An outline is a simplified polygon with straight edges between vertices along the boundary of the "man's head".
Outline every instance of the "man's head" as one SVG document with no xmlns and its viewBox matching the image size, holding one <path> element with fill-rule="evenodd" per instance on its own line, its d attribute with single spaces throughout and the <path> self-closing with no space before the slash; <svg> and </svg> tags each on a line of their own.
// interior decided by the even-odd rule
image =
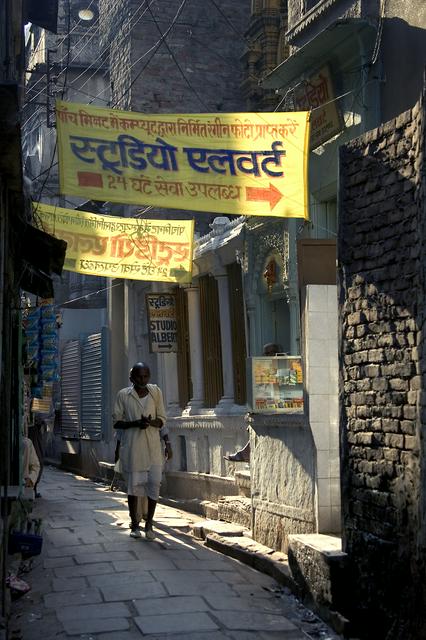
<svg viewBox="0 0 426 640">
<path fill-rule="evenodd" d="M 266 356 L 273 356 L 277 354 L 282 352 L 282 350 L 281 346 L 275 343 L 268 343 L 263 346 L 263 355 Z"/>
<path fill-rule="evenodd" d="M 136 390 L 140 389 L 144 389 L 149 381 L 150 377 L 150 370 L 148 365 L 142 362 L 137 362 L 139 363 L 134 364 L 130 372 L 130 380 L 133 384 Z"/>
</svg>

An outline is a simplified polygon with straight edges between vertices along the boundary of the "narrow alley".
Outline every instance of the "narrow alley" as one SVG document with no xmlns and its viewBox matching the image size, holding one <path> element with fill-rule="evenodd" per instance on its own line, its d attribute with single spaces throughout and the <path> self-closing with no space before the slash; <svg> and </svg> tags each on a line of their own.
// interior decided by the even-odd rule
<svg viewBox="0 0 426 640">
<path fill-rule="evenodd" d="M 48 640 L 71 637 L 102 640 L 135 640 L 142 637 L 199 640 L 252 640 L 256 639 L 305 640 L 312 638 L 323 640 L 337 640 L 338 636 L 271 578 L 252 569 L 237 561 L 206 548 L 187 534 L 190 526 L 199 517 L 159 504 L 156 522 L 157 541 L 130 538 L 124 493 L 110 491 L 104 485 L 52 468 L 46 469 L 40 489 L 42 496 L 36 503 L 34 515 L 43 519 L 43 547 L 41 555 L 33 558 L 31 569 L 20 577 L 32 586 L 29 592 L 13 603 L 11 638 L 15 640 Z"/>
</svg>

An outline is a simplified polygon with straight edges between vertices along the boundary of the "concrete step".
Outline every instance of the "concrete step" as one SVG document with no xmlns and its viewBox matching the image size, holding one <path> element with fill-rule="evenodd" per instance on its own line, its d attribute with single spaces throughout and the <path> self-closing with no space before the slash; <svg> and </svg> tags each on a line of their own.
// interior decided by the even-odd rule
<svg viewBox="0 0 426 640">
<path fill-rule="evenodd" d="M 226 536 L 230 537 L 237 536 L 243 536 L 244 533 L 249 534 L 249 531 L 242 526 L 225 522 L 218 520 L 203 520 L 193 525 L 192 532 L 193 536 L 199 539 L 205 539 L 210 534 L 216 534 L 220 536 Z"/>
<path fill-rule="evenodd" d="M 235 472 L 235 483 L 237 487 L 239 496 L 244 496 L 250 498 L 251 494 L 251 480 L 250 469 L 243 469 Z"/>
</svg>

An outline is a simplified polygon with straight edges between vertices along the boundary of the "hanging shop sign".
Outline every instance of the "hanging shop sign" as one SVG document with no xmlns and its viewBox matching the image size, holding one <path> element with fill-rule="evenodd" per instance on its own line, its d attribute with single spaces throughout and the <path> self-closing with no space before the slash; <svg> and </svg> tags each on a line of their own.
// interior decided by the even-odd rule
<svg viewBox="0 0 426 640">
<path fill-rule="evenodd" d="M 328 66 L 324 66 L 320 71 L 313 75 L 305 82 L 300 84 L 294 91 L 294 104 L 296 110 L 312 110 L 310 122 L 310 142 L 309 146 L 311 150 L 316 148 L 344 129 L 340 112 L 335 99 L 331 75 Z"/>
<path fill-rule="evenodd" d="M 149 115 L 57 101 L 57 119 L 60 187 L 61 193 L 97 200 L 228 214 L 307 218 L 307 168 L 309 137 L 309 114 L 305 112 L 181 114 Z"/>
<path fill-rule="evenodd" d="M 42 225 L 44 230 L 67 242 L 67 246 L 64 269 L 91 275 L 138 280 L 186 283 L 191 281 L 192 272 L 193 233 L 194 220 L 153 220 L 104 216 L 37 203 L 34 207 L 34 216 Z"/>
<path fill-rule="evenodd" d="M 177 331 L 176 302 L 176 296 L 172 293 L 151 293 L 146 295 L 146 300 L 148 319 L 150 346 L 150 351 L 163 353 L 178 352 Z"/>
</svg>

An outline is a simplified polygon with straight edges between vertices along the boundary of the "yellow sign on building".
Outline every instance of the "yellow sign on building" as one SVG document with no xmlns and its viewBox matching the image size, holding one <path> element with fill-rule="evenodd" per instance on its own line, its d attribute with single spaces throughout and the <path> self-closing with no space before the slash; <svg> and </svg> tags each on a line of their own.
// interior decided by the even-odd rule
<svg viewBox="0 0 426 640">
<path fill-rule="evenodd" d="M 67 242 L 67 247 L 64 268 L 70 271 L 91 275 L 139 280 L 184 283 L 190 282 L 192 274 L 193 231 L 194 220 L 151 220 L 97 215 L 87 212 L 65 209 L 43 204 L 34 205 L 36 219 L 41 222 L 43 230 Z"/>
<path fill-rule="evenodd" d="M 307 218 L 307 169 L 309 138 L 309 114 L 305 112 L 181 114 L 146 115 L 60 101 L 57 105 L 57 118 L 60 188 L 62 193 L 97 200 L 228 214 Z"/>
</svg>

